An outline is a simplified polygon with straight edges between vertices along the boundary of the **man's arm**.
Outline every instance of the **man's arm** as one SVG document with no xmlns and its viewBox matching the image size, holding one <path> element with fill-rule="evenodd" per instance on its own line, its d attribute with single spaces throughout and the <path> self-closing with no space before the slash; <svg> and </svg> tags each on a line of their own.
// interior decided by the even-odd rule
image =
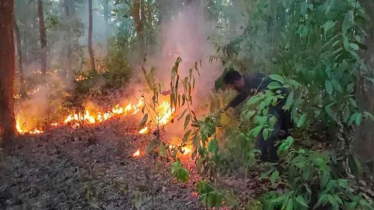
<svg viewBox="0 0 374 210">
<path fill-rule="evenodd" d="M 236 107 L 246 99 L 246 98 L 250 95 L 245 92 L 242 92 L 240 93 L 233 99 L 228 103 L 224 109 L 224 111 L 225 111 L 231 107 L 234 108 Z"/>
</svg>

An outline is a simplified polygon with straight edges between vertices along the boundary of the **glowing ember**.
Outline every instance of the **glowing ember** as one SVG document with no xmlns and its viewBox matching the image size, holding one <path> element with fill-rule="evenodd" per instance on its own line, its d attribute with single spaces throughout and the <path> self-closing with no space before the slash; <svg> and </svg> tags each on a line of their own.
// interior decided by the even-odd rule
<svg viewBox="0 0 374 210">
<path fill-rule="evenodd" d="M 181 148 L 182 155 L 186 155 L 192 152 L 191 148 L 187 146 L 185 146 Z M 169 145 L 169 149 L 175 149 L 176 146 L 172 145 Z"/>
<path fill-rule="evenodd" d="M 188 147 L 182 147 L 183 155 L 185 155 L 191 153 L 191 149 Z"/>
<path fill-rule="evenodd" d="M 149 131 L 148 127 L 146 127 L 142 129 L 139 131 L 139 134 L 145 134 L 149 132 Z"/>
<path fill-rule="evenodd" d="M 140 150 L 138 150 L 132 155 L 135 157 L 141 156 L 140 155 Z"/>
</svg>

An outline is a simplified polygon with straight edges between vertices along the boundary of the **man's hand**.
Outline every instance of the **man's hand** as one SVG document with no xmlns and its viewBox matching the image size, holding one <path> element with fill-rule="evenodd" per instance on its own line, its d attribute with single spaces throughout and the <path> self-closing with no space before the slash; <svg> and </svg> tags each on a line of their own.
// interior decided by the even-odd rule
<svg viewBox="0 0 374 210">
<path fill-rule="evenodd" d="M 226 112 L 227 111 L 223 108 L 221 108 L 215 112 L 214 115 L 218 115 Z"/>
<path fill-rule="evenodd" d="M 226 111 L 226 109 L 224 108 L 222 108 L 218 110 L 218 113 L 225 113 Z"/>
</svg>

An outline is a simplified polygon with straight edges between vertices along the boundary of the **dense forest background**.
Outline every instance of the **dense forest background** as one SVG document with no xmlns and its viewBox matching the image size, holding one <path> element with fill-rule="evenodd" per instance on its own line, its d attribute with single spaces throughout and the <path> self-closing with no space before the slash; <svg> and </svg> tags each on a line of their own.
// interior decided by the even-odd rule
<svg viewBox="0 0 374 210">
<path fill-rule="evenodd" d="M 95 156 L 85 156 L 87 148 L 92 151 L 91 145 L 103 144 L 107 151 L 116 148 L 111 160 L 116 165 L 119 148 L 138 148 L 144 160 L 132 164 L 159 168 L 161 164 L 172 176 L 169 183 L 158 186 L 158 173 L 166 180 L 164 172 L 144 172 L 143 185 L 134 187 L 130 184 L 135 176 L 122 171 L 125 180 L 132 180 L 124 187 L 123 183 L 110 184 L 121 186 L 119 196 L 125 196 L 126 203 L 116 200 L 120 208 L 155 209 L 164 207 L 194 209 L 219 207 L 241 209 L 373 209 L 374 136 L 374 102 L 372 97 L 374 80 L 374 25 L 374 2 L 362 0 L 151 0 L 11 0 L 0 2 L 0 131 L 3 146 L 0 203 L 4 207 L 13 208 L 38 205 L 28 203 L 21 192 L 15 199 L 8 177 L 28 173 L 26 167 L 39 167 L 44 154 L 34 155 L 36 165 L 28 165 L 22 152 L 33 154 L 34 150 L 51 152 L 51 148 L 58 148 L 49 163 L 58 164 L 61 150 L 70 155 L 66 162 L 76 159 L 95 161 L 104 149 L 96 148 Z M 236 94 L 223 85 L 222 77 L 227 66 L 244 73 L 263 72 L 281 84 L 270 83 L 273 91 L 285 86 L 291 90 L 284 108 L 290 110 L 294 126 L 292 136 L 280 141 L 278 152 L 282 159 L 281 168 L 258 163 L 254 140 L 262 129 L 267 136 L 271 131 L 271 122 L 266 122 L 268 106 L 280 95 L 276 92 L 256 95 L 239 107 L 226 113 L 217 112 Z M 68 167 L 80 167 L 86 169 L 91 184 L 68 189 L 83 196 L 79 202 L 73 202 L 63 207 L 103 208 L 113 202 L 108 195 L 96 196 L 107 191 L 99 184 L 109 182 L 107 176 L 99 179 L 95 167 L 72 161 Z M 140 98 L 138 105 L 130 105 L 136 116 L 127 122 L 113 117 L 109 125 L 94 124 L 107 117 L 101 114 L 112 108 L 109 119 L 116 114 L 128 113 L 120 108 L 129 102 L 136 104 Z M 157 197 L 159 190 L 185 192 L 188 199 L 166 204 L 163 197 Z M 67 140 L 88 142 L 89 146 L 71 144 L 73 154 L 69 154 Z M 140 132 L 152 129 L 145 138 L 128 132 Z M 162 101 L 168 101 L 167 110 L 157 108 Z M 52 167 L 46 171 L 66 170 L 65 166 Z M 143 139 L 144 143 L 133 143 L 128 139 Z M 47 204 L 59 208 L 64 208 L 48 200 Z M 195 202 L 192 195 L 196 190 L 199 202 Z M 163 96 L 162 91 L 171 91 L 170 96 Z M 60 203 L 70 199 L 59 197 Z M 185 150 L 192 151 L 186 159 Z M 87 111 L 97 113 L 92 118 Z M 62 132 L 70 136 L 58 137 Z M 126 164 L 118 162 L 118 169 Z M 87 121 L 98 127 L 87 126 Z M 169 114 L 166 122 L 162 116 Z M 74 118 L 77 124 L 69 124 Z"/>
</svg>

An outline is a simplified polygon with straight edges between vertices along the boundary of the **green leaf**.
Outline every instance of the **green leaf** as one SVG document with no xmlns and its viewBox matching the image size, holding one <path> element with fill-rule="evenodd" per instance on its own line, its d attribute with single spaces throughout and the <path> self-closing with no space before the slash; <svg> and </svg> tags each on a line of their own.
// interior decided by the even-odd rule
<svg viewBox="0 0 374 210">
<path fill-rule="evenodd" d="M 208 150 L 212 153 L 217 153 L 219 149 L 219 146 L 217 141 L 215 138 L 211 140 L 208 145 Z"/>
<path fill-rule="evenodd" d="M 335 198 L 331 195 L 328 195 L 328 199 L 333 208 L 334 209 L 338 209 L 338 203 Z"/>
<path fill-rule="evenodd" d="M 326 80 L 325 83 L 325 88 L 328 94 L 331 95 L 333 91 L 333 87 L 331 82 L 328 80 Z"/>
<path fill-rule="evenodd" d="M 268 139 L 269 135 L 270 132 L 268 131 L 270 130 L 265 128 L 263 131 L 263 137 L 265 140 Z"/>
<path fill-rule="evenodd" d="M 247 105 L 249 106 L 254 104 L 261 100 L 261 97 L 258 95 L 256 95 L 252 97 L 247 101 Z"/>
<path fill-rule="evenodd" d="M 297 126 L 299 128 L 304 124 L 307 119 L 307 115 L 305 112 L 300 118 L 298 121 Z"/>
<path fill-rule="evenodd" d="M 307 14 L 308 7 L 308 3 L 306 2 L 302 2 L 300 6 L 301 7 L 300 10 L 301 15 L 304 16 Z"/>
<path fill-rule="evenodd" d="M 269 202 L 274 203 L 276 203 L 274 204 L 280 203 L 286 199 L 287 199 L 288 196 L 285 194 L 283 194 L 274 199 Z"/>
<path fill-rule="evenodd" d="M 355 99 L 351 98 L 349 98 L 349 100 L 352 106 L 356 108 L 357 108 L 357 103 Z"/>
<path fill-rule="evenodd" d="M 308 206 L 306 202 L 306 201 L 302 196 L 298 195 L 295 200 L 301 205 L 307 208 L 308 208 Z"/>
<path fill-rule="evenodd" d="M 349 42 L 348 37 L 344 36 L 343 37 L 343 45 L 345 50 L 348 51 L 349 51 Z"/>
<path fill-rule="evenodd" d="M 286 102 L 284 106 L 283 105 L 283 109 L 288 110 L 289 110 L 294 100 L 294 91 L 291 91 L 286 100 Z"/>
<path fill-rule="evenodd" d="M 343 121 L 347 123 L 349 119 L 350 115 L 350 110 L 348 105 L 346 106 L 345 107 L 343 111 Z"/>
<path fill-rule="evenodd" d="M 359 51 L 359 46 L 357 44 L 353 43 L 349 43 L 349 45 L 352 49 L 357 51 L 358 49 Z"/>
<path fill-rule="evenodd" d="M 374 117 L 373 114 L 369 113 L 371 112 L 364 111 L 364 114 L 366 118 L 370 118 L 373 122 L 374 121 Z"/>
<path fill-rule="evenodd" d="M 191 129 L 185 133 L 183 137 L 183 141 L 181 142 L 186 143 L 187 142 L 190 135 L 192 131 L 192 129 Z"/>
<path fill-rule="evenodd" d="M 362 120 L 362 114 L 361 113 L 357 113 L 355 120 L 356 125 L 359 126 L 361 124 Z"/>
<path fill-rule="evenodd" d="M 297 87 L 301 86 L 301 84 L 295 80 L 291 79 L 289 79 L 289 84 L 291 84 L 293 86 Z"/>
<path fill-rule="evenodd" d="M 164 144 L 165 143 L 161 143 L 160 145 L 159 143 L 158 149 L 159 155 L 162 157 L 166 157 L 166 148 Z"/>
<path fill-rule="evenodd" d="M 286 210 L 293 210 L 294 209 L 293 204 L 294 200 L 293 199 L 289 199 L 287 203 Z"/>
<path fill-rule="evenodd" d="M 139 131 L 143 129 L 148 119 L 148 113 L 144 115 L 143 118 L 140 123 L 137 129 L 137 131 Z"/>
<path fill-rule="evenodd" d="M 185 130 L 190 122 L 191 115 L 189 114 L 188 114 L 185 119 L 184 126 L 184 128 Z"/>
<path fill-rule="evenodd" d="M 366 80 L 367 78 L 374 86 L 374 78 L 372 78 L 365 76 Z"/>
<path fill-rule="evenodd" d="M 270 77 L 270 79 L 280 82 L 282 85 L 284 82 L 284 78 L 281 76 L 277 74 L 272 74 L 268 76 Z"/>
<path fill-rule="evenodd" d="M 189 178 L 189 173 L 187 169 L 186 170 L 178 159 L 177 161 L 172 164 L 171 167 L 171 171 L 173 176 L 179 180 L 183 182 L 188 182 Z"/>
<path fill-rule="evenodd" d="M 349 10 L 345 16 L 342 26 L 342 30 L 345 34 L 346 33 L 348 29 L 352 27 L 354 22 L 354 17 L 353 12 L 351 9 L 350 12 Z"/>
<path fill-rule="evenodd" d="M 276 180 L 279 178 L 279 174 L 278 170 L 277 170 L 273 171 L 273 172 L 271 176 L 271 184 L 274 185 Z"/>
<path fill-rule="evenodd" d="M 267 88 L 273 90 L 274 89 L 278 89 L 282 88 L 282 85 L 278 82 L 270 82 L 267 87 L 269 87 Z"/>
<path fill-rule="evenodd" d="M 157 147 L 158 143 L 158 139 L 156 138 L 152 140 L 151 140 L 147 146 L 146 153 L 148 154 L 152 152 Z"/>
<path fill-rule="evenodd" d="M 353 114 L 352 114 L 349 119 L 348 124 L 351 125 L 356 119 L 356 117 L 358 113 L 357 112 Z"/>
<path fill-rule="evenodd" d="M 343 93 L 343 90 L 341 86 L 338 81 L 334 79 L 334 80 L 331 81 L 332 85 L 333 85 L 334 89 L 336 89 L 338 92 Z"/>
<path fill-rule="evenodd" d="M 328 21 L 322 26 L 324 30 L 324 31 L 325 36 L 327 32 L 335 26 L 335 22 L 330 20 L 331 21 Z"/>
<path fill-rule="evenodd" d="M 258 136 L 260 132 L 263 127 L 262 126 L 258 126 L 251 130 L 253 132 L 253 136 L 256 137 Z"/>
<path fill-rule="evenodd" d="M 187 111 L 187 109 L 185 109 L 182 114 L 178 117 L 177 121 L 181 120 L 184 116 Z"/>
<path fill-rule="evenodd" d="M 244 117 L 243 115 L 243 120 L 248 121 L 250 120 L 252 116 L 257 112 L 253 110 L 248 110 L 250 111 L 246 111 Z"/>
<path fill-rule="evenodd" d="M 331 108 L 332 105 L 336 103 L 333 103 L 325 107 L 325 110 L 328 115 L 331 119 L 336 120 L 335 114 L 334 114 L 332 109 Z"/>
</svg>

